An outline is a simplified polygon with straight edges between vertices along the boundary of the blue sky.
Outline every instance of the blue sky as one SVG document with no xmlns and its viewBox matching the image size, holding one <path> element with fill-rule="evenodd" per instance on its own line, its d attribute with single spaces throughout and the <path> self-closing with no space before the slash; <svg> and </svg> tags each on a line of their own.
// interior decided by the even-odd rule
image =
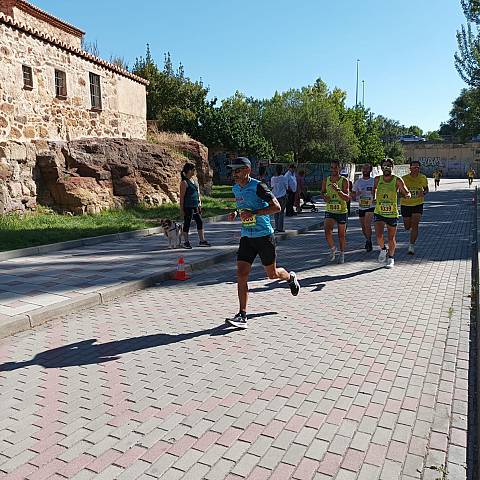
<svg viewBox="0 0 480 480">
<path fill-rule="evenodd" d="M 187 0 L 174 2 L 163 0 L 81 0 L 31 0 L 35 5 L 85 30 L 89 41 L 96 41 L 102 56 L 107 59 L 112 55 L 123 56 L 131 67 L 136 57 L 144 55 L 146 42 L 150 44 L 153 56 L 161 65 L 164 52 L 170 51 L 174 64 L 183 63 L 187 75 L 193 79 L 202 78 L 212 95 L 221 99 L 232 95 L 236 90 L 257 98 L 270 97 L 274 92 L 311 84 L 319 76 L 332 88 L 336 86 L 347 91 L 349 105 L 355 104 L 356 58 L 360 59 L 360 100 L 362 96 L 361 80 L 365 80 L 365 105 L 375 112 L 397 120 L 406 125 L 416 124 L 425 130 L 437 129 L 441 121 L 447 121 L 452 102 L 464 86 L 454 67 L 453 56 L 456 49 L 455 31 L 465 21 L 459 0 L 339 0 L 335 2 L 323 0 Z"/>
</svg>

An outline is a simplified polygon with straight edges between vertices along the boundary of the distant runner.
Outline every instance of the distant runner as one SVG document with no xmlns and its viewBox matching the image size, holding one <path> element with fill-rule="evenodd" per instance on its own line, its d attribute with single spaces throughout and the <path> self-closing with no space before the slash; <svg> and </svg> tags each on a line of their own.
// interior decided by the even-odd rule
<svg viewBox="0 0 480 480">
<path fill-rule="evenodd" d="M 441 176 L 442 178 L 442 173 L 440 170 L 436 169 L 433 173 L 434 183 L 435 187 L 435 191 L 436 191 L 440 184 Z"/>
<path fill-rule="evenodd" d="M 374 179 L 374 196 L 376 203 L 374 214 L 375 226 L 377 241 L 380 248 L 380 253 L 378 259 L 380 263 L 386 262 L 386 268 L 394 268 L 394 257 L 396 246 L 396 235 L 398 220 L 398 208 L 397 206 L 398 196 L 397 192 L 400 191 L 406 198 L 410 198 L 411 196 L 402 179 L 393 175 L 393 167 L 394 163 L 392 159 L 386 158 L 382 164 L 383 175 L 379 176 Z M 385 225 L 387 226 L 388 240 L 388 253 L 385 245 L 384 234 Z"/>
<path fill-rule="evenodd" d="M 475 171 L 472 167 L 470 167 L 467 172 L 467 177 L 468 179 L 469 189 L 472 184 L 474 180 L 476 172 Z"/>
<path fill-rule="evenodd" d="M 352 193 L 352 198 L 358 201 L 359 205 L 359 218 L 363 234 L 366 238 L 365 248 L 367 252 L 371 252 L 373 248 L 371 239 L 372 233 L 372 221 L 374 213 L 374 203 L 373 199 L 374 179 L 371 175 L 372 169 L 372 164 L 364 164 L 362 167 L 362 177 L 356 180 L 353 186 Z"/>
<path fill-rule="evenodd" d="M 292 295 L 299 295 L 300 285 L 294 272 L 288 272 L 284 269 L 276 266 L 276 252 L 275 239 L 270 219 L 270 215 L 281 211 L 280 204 L 265 184 L 250 177 L 251 165 L 249 158 L 240 157 L 233 160 L 229 167 L 232 171 L 232 176 L 235 182 L 233 190 L 242 223 L 241 237 L 237 257 L 237 284 L 239 303 L 239 312 L 231 318 L 227 318 L 226 322 L 233 326 L 244 329 L 247 327 L 248 278 L 253 263 L 257 255 L 259 255 L 268 278 L 288 281 Z M 228 216 L 232 222 L 236 217 L 238 212 L 233 212 Z"/>
<path fill-rule="evenodd" d="M 348 214 L 347 203 L 350 199 L 349 190 L 349 181 L 344 177 L 340 176 L 340 163 L 337 161 L 331 161 L 331 175 L 323 180 L 321 193 L 326 203 L 325 212 L 325 219 L 324 226 L 326 239 L 331 251 L 330 261 L 335 261 L 337 251 L 333 237 L 333 229 L 336 223 L 337 225 L 340 252 L 339 257 L 339 263 L 344 263 L 345 259 L 346 234 L 347 212 Z"/>
<path fill-rule="evenodd" d="M 420 162 L 413 160 L 410 164 L 410 173 L 402 177 L 405 185 L 411 194 L 411 198 L 401 198 L 401 214 L 403 219 L 405 230 L 410 231 L 410 241 L 407 254 L 414 255 L 414 246 L 418 236 L 419 224 L 423 213 L 424 199 L 425 195 L 429 192 L 428 184 L 428 180 L 426 176 L 420 173 Z"/>
</svg>

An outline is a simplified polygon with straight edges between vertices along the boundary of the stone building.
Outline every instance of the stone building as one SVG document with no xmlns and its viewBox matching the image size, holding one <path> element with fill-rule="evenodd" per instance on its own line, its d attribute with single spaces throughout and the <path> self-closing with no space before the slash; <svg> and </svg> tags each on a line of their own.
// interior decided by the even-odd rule
<svg viewBox="0 0 480 480">
<path fill-rule="evenodd" d="M 68 141 L 83 138 L 135 138 L 144 139 L 146 135 L 146 86 L 148 82 L 133 74 L 82 50 L 82 41 L 84 32 L 23 0 L 0 0 L 0 140 L 15 140 L 24 141 L 44 139 Z"/>
</svg>

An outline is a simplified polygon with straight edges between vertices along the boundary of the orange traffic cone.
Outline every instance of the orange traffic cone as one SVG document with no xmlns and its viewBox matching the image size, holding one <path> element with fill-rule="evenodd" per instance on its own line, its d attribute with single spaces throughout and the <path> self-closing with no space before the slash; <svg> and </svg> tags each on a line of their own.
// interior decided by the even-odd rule
<svg viewBox="0 0 480 480">
<path fill-rule="evenodd" d="M 177 269 L 175 273 L 174 279 L 176 280 L 183 281 L 188 279 L 191 278 L 187 276 L 185 269 L 185 264 L 184 257 L 180 257 L 178 260 L 177 265 Z"/>
</svg>

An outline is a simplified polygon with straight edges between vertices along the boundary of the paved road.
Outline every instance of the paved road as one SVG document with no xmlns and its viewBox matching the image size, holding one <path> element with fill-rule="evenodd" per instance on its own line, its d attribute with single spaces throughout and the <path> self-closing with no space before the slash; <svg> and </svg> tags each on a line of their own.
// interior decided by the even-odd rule
<svg viewBox="0 0 480 480">
<path fill-rule="evenodd" d="M 355 219 L 350 223 L 347 264 L 329 264 L 322 232 L 316 231 L 279 244 L 281 263 L 298 272 L 304 290 L 294 299 L 284 285 L 265 280 L 257 267 L 251 285 L 251 325 L 245 332 L 225 328 L 223 319 L 237 310 L 233 265 L 223 264 L 195 276 L 192 281 L 158 286 L 0 341 L 0 382 L 2 405 L 0 412 L 0 470 L 2 478 L 149 479 L 329 479 L 346 480 L 443 479 L 441 468 L 448 468 L 448 480 L 465 478 L 468 391 L 471 195 L 462 184 L 442 181 L 442 190 L 431 195 L 415 257 L 406 257 L 407 235 L 401 231 L 395 269 L 387 270 L 375 263 L 376 252 L 366 255 Z"/>
</svg>

